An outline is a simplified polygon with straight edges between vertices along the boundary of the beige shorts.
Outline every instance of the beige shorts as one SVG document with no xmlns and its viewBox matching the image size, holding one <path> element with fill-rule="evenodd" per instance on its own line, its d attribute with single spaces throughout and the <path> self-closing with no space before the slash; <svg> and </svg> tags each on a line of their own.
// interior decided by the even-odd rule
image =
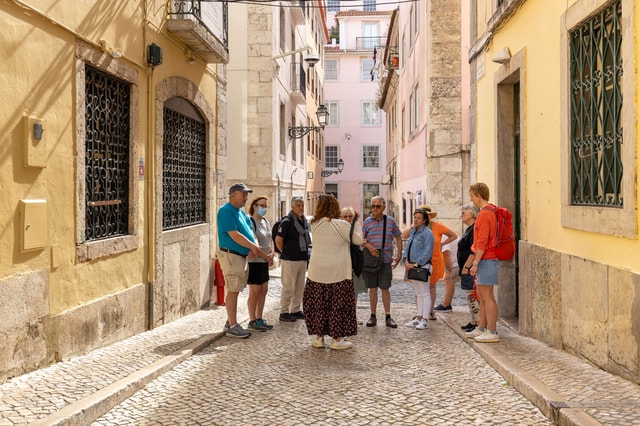
<svg viewBox="0 0 640 426">
<path fill-rule="evenodd" d="M 234 254 L 221 251 L 217 251 L 216 256 L 219 261 L 225 280 L 225 292 L 242 292 L 246 285 L 248 277 L 247 258 Z"/>
<path fill-rule="evenodd" d="M 451 269 L 449 276 L 449 280 L 454 282 L 455 283 L 460 281 L 459 271 L 459 267 L 455 267 Z"/>
</svg>

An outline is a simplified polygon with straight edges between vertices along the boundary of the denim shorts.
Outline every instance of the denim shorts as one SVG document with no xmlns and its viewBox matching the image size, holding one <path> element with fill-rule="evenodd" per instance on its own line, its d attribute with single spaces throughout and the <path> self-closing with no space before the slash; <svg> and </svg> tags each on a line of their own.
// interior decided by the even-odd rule
<svg viewBox="0 0 640 426">
<path fill-rule="evenodd" d="M 498 285 L 498 273 L 500 266 L 500 260 L 496 259 L 482 259 L 478 265 L 477 269 L 476 280 L 476 285 Z"/>
</svg>

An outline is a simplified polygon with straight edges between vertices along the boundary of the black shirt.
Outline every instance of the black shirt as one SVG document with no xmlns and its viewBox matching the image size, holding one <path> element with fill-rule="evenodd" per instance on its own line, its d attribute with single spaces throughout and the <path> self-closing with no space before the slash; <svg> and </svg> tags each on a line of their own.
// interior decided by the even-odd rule
<svg viewBox="0 0 640 426">
<path fill-rule="evenodd" d="M 303 251 L 300 250 L 300 236 L 292 219 L 297 220 L 304 230 L 308 229 L 306 218 L 303 215 L 300 220 L 291 211 L 281 222 L 276 235 L 283 238 L 283 249 L 280 257 L 284 260 L 295 261 L 309 260 L 308 248 Z"/>
</svg>

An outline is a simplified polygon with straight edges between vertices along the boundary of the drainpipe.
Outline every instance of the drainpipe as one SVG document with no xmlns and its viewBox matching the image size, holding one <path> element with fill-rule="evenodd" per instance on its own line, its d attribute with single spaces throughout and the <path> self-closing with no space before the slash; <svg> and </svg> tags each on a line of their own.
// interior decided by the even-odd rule
<svg viewBox="0 0 640 426">
<path fill-rule="evenodd" d="M 146 165 L 144 187 L 146 204 L 143 215 L 146 220 L 147 264 L 148 300 L 147 299 L 148 319 L 148 330 L 153 329 L 155 321 L 154 316 L 154 291 L 156 260 L 155 216 L 156 212 L 155 205 L 155 157 L 153 148 L 155 145 L 153 111 L 154 100 L 152 91 L 153 85 L 153 75 L 154 67 L 147 65 L 147 94 L 146 98 L 147 116 L 146 131 L 147 135 L 146 140 Z M 143 24 L 143 57 L 146 57 L 147 36 L 146 31 L 148 23 L 148 16 L 146 0 L 141 0 L 144 15 Z"/>
</svg>

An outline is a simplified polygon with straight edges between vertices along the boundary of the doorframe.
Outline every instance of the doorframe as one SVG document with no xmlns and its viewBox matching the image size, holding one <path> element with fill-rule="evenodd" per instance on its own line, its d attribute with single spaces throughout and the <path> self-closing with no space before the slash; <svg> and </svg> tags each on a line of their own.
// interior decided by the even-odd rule
<svg viewBox="0 0 640 426">
<path fill-rule="evenodd" d="M 519 313 L 519 262 L 518 253 L 519 241 L 526 239 L 526 205 L 526 161 L 526 113 L 525 109 L 526 99 L 526 93 L 525 52 L 522 50 L 513 55 L 511 59 L 499 68 L 494 74 L 495 106 L 496 115 L 495 120 L 496 137 L 495 150 L 496 165 L 494 202 L 500 206 L 506 207 L 513 213 L 514 221 L 514 233 L 516 237 L 516 252 L 513 259 L 502 263 L 499 273 L 499 287 L 497 297 L 498 308 L 502 317 L 517 317 Z M 516 122 L 519 122 L 519 145 L 517 149 L 514 145 L 515 134 L 514 127 Z M 519 104 L 517 109 L 514 104 L 514 87 L 519 87 Z M 516 109 L 520 115 L 517 121 L 514 116 Z"/>
</svg>

